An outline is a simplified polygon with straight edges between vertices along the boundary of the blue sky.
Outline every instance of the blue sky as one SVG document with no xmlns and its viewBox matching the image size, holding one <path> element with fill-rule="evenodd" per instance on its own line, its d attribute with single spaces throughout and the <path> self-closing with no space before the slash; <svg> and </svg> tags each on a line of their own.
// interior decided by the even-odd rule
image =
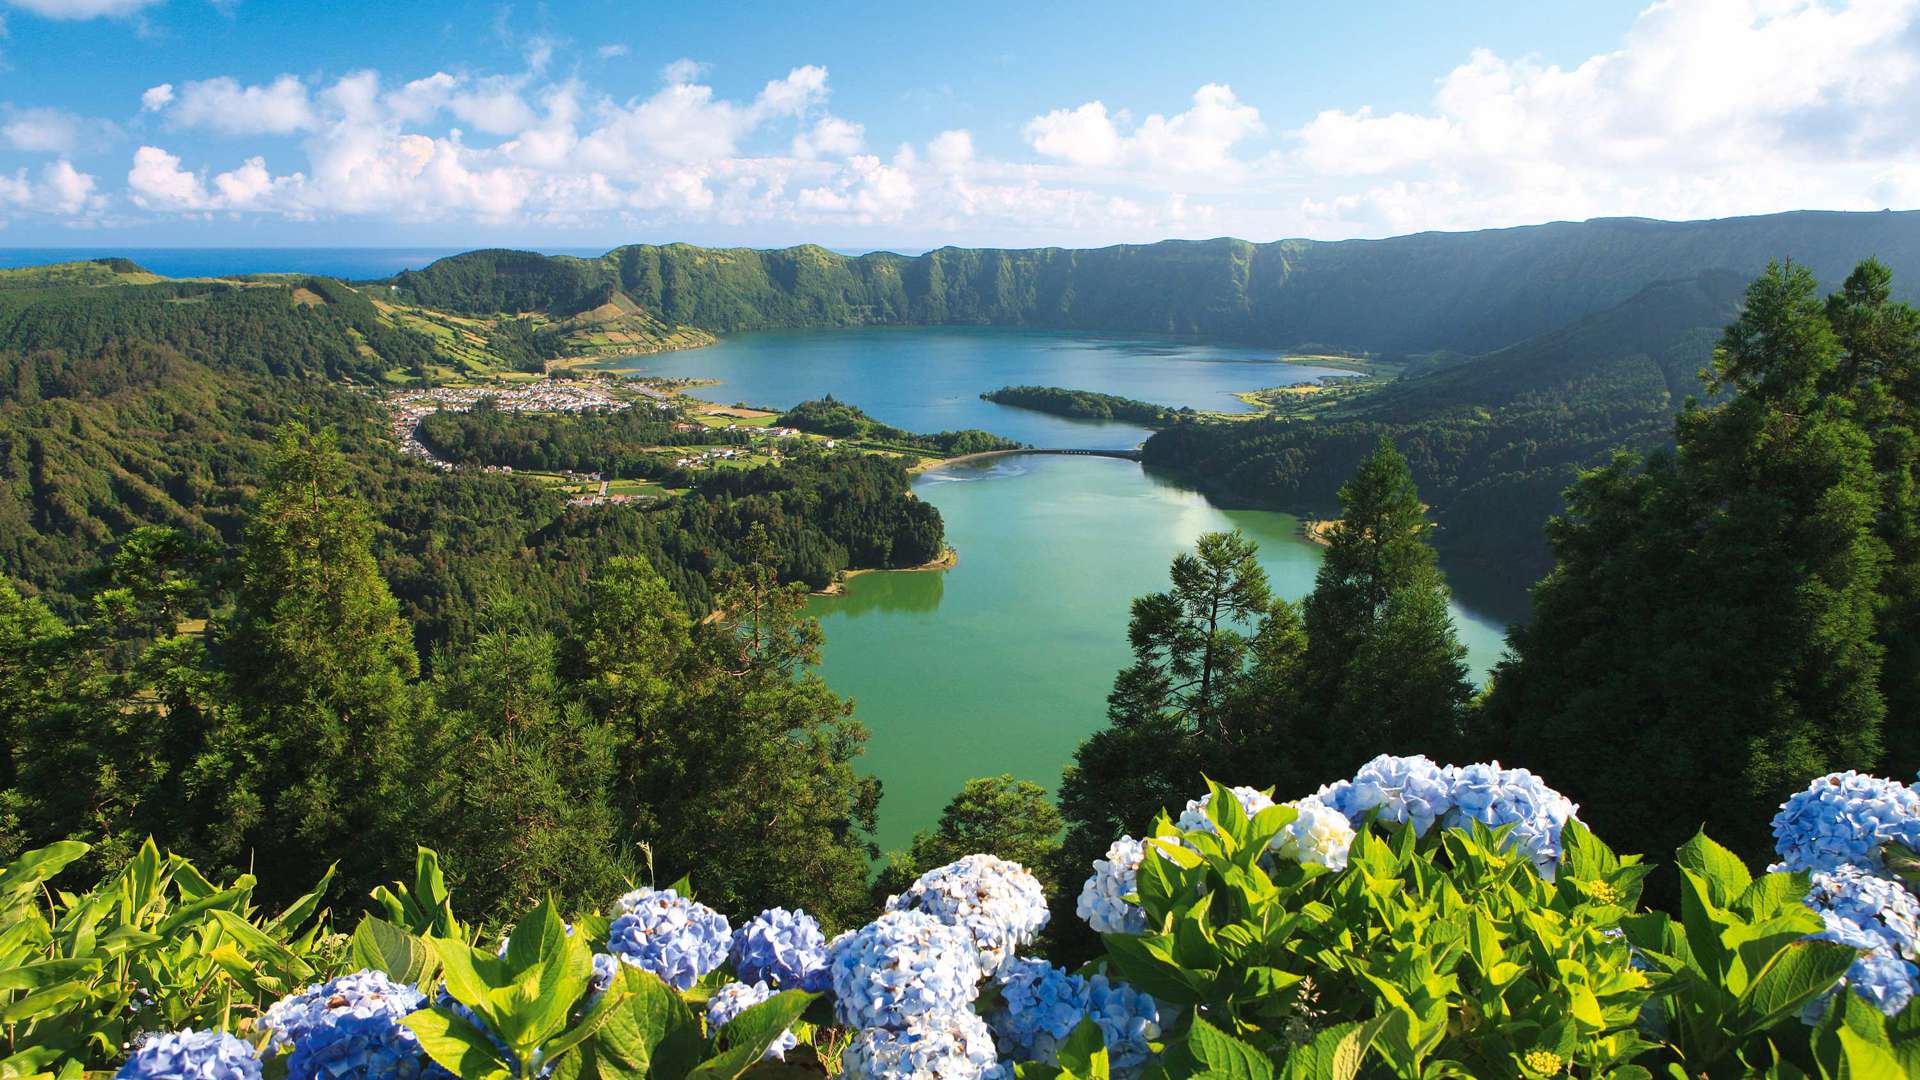
<svg viewBox="0 0 1920 1080">
<path fill-rule="evenodd" d="M 1796 208 L 1874 209 L 1920 202 L 1920 36 L 1914 0 L 1667 0 L 1660 3 L 1117 3 L 610 3 L 479 5 L 241 0 L 0 0 L 0 246 L 499 243 L 589 246 L 639 240 L 918 248 L 940 244 L 1095 244 L 1176 236 L 1354 237 L 1618 214 L 1695 218 Z"/>
</svg>

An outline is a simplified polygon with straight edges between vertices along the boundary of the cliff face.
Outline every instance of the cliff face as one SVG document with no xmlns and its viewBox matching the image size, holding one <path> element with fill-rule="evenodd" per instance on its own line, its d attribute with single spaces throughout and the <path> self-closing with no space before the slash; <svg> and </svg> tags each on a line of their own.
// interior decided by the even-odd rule
<svg viewBox="0 0 1920 1080">
<path fill-rule="evenodd" d="M 1747 279 L 1775 258 L 1805 263 L 1830 287 L 1863 257 L 1876 256 L 1893 268 L 1896 281 L 1920 281 L 1920 213 L 1800 213 L 1681 223 L 1616 218 L 1464 233 L 1426 233 L 1374 241 L 1248 243 L 1240 240 L 1176 241 L 1095 249 L 942 249 L 911 257 L 885 253 L 848 257 L 813 246 L 769 250 L 632 245 L 591 260 L 492 250 L 468 253 L 396 277 L 392 283 L 427 307 L 475 313 L 541 311 L 564 317 L 604 302 L 616 290 L 665 322 L 722 332 L 783 327 L 917 323 L 998 324 L 1096 331 L 1192 334 L 1277 348 L 1310 348 L 1382 354 L 1490 351 L 1613 308 L 1655 283 L 1723 269 Z"/>
</svg>

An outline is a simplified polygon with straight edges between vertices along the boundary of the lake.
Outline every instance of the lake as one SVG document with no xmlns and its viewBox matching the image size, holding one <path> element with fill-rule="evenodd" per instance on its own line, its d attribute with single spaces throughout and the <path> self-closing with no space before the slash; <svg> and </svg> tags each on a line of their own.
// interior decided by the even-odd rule
<svg viewBox="0 0 1920 1080">
<path fill-rule="evenodd" d="M 837 692 L 852 697 L 871 737 L 860 767 L 884 782 L 879 838 L 884 848 L 904 847 L 915 830 L 930 827 L 965 779 L 1007 772 L 1053 789 L 1079 740 L 1104 724 L 1104 703 L 1115 673 L 1129 661 L 1126 628 L 1131 599 L 1167 587 L 1168 562 L 1205 532 L 1238 528 L 1257 541 L 1274 593 L 1294 600 L 1309 592 L 1322 551 L 1300 537 L 1298 519 L 1282 513 L 1219 509 L 1204 496 L 1128 460 L 1023 455 L 951 467 L 917 476 L 913 490 L 941 510 L 959 563 L 945 572 L 869 573 L 847 581 L 846 595 L 809 602 L 827 634 L 821 673 Z M 1277 362 L 1253 349 L 1175 341 L 982 328 L 892 328 L 744 334 L 708 348 L 621 361 L 618 369 L 653 375 L 720 379 L 700 396 L 779 407 L 831 393 L 885 422 L 916 431 L 979 427 L 1038 446 L 1112 449 L 1134 446 L 1149 433 L 1133 425 L 1068 420 L 978 400 L 979 393 L 1009 384 L 1059 385 L 1202 409 L 1239 410 L 1236 392 L 1318 378 L 1333 371 Z M 1503 620 L 1456 605 L 1452 612 L 1476 678 L 1482 678 L 1502 649 Z"/>
</svg>

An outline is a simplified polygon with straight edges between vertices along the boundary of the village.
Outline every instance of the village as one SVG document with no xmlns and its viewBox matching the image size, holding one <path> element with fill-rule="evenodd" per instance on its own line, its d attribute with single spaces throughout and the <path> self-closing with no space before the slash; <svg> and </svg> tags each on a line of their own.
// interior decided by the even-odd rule
<svg viewBox="0 0 1920 1080">
<path fill-rule="evenodd" d="M 677 432 L 715 431 L 745 434 L 750 443 L 676 448 L 675 467 L 690 470 L 779 462 L 783 448 L 807 440 L 832 450 L 838 442 L 772 423 L 777 414 L 767 410 L 715 405 L 680 396 L 683 387 L 654 385 L 645 380 L 602 380 L 548 379 L 517 385 L 456 385 L 399 391 L 385 398 L 391 410 L 390 430 L 401 452 L 439 470 L 452 471 L 458 466 L 440 457 L 418 437 L 424 417 L 440 411 L 466 412 L 485 400 L 501 411 L 580 414 L 614 412 L 638 407 L 654 409 L 679 418 L 672 428 Z M 663 497 L 663 490 L 632 490 L 648 486 L 595 473 L 565 471 L 537 476 L 575 491 L 567 501 L 573 506 L 599 506 L 650 502 Z M 514 474 L 512 465 L 490 464 L 479 467 L 480 472 Z"/>
</svg>

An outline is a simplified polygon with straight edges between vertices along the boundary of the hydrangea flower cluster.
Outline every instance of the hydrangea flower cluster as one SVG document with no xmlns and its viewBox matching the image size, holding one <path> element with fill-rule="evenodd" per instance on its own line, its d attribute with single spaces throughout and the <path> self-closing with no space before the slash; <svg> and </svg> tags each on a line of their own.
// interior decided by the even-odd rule
<svg viewBox="0 0 1920 1080">
<path fill-rule="evenodd" d="M 1200 830 L 1212 832 L 1216 829 L 1206 812 L 1212 797 L 1210 792 L 1200 798 L 1188 801 L 1184 810 L 1174 823 L 1182 832 Z M 1271 798 L 1259 790 L 1242 786 L 1229 789 L 1241 806 L 1246 816 L 1250 818 L 1275 805 Z"/>
<path fill-rule="evenodd" d="M 796 988 L 812 992 L 823 990 L 827 984 L 826 951 L 827 941 L 816 920 L 804 912 L 775 907 L 750 920 L 733 933 L 730 958 L 740 979 L 750 982 L 764 982 L 776 989 Z"/>
<path fill-rule="evenodd" d="M 1884 868 L 1881 845 L 1892 839 L 1920 848 L 1920 794 L 1902 783 L 1849 771 L 1826 774 L 1787 800 L 1771 822 L 1777 849 L 1786 869 L 1796 871 L 1829 871 L 1851 864 L 1877 872 Z"/>
<path fill-rule="evenodd" d="M 990 975 L 1011 961 L 1017 948 L 1032 942 L 1050 916 L 1044 892 L 1036 877 L 1019 864 L 987 854 L 973 854 L 923 874 L 905 892 L 888 900 L 889 911 L 923 911 L 967 932 L 980 956 L 980 967 Z"/>
<path fill-rule="evenodd" d="M 763 982 L 754 983 L 732 982 L 716 991 L 709 1000 L 706 1016 L 710 1031 L 717 1032 L 746 1009 L 770 999 L 774 991 Z M 765 1053 L 762 1060 L 784 1060 L 785 1052 L 794 1048 L 798 1041 L 797 1036 L 790 1030 L 784 1032 Z"/>
<path fill-rule="evenodd" d="M 1881 947 L 1910 960 L 1920 959 L 1920 902 L 1899 883 L 1870 873 L 1858 866 L 1844 866 L 1836 870 L 1812 874 L 1812 887 L 1805 902 L 1816 911 L 1847 921 L 1878 939 Z"/>
<path fill-rule="evenodd" d="M 1315 865 L 1337 872 L 1345 869 L 1348 863 L 1349 851 L 1356 835 L 1354 829 L 1345 814 L 1313 798 L 1307 798 L 1290 803 L 1298 812 L 1295 819 L 1274 835 L 1270 846 L 1279 857 L 1306 865 Z"/>
<path fill-rule="evenodd" d="M 1012 1073 L 997 1062 L 994 1042 L 986 1023 L 970 1011 L 961 1010 L 920 1017 L 900 1029 L 870 1028 L 858 1032 L 842 1059 L 845 1080 L 997 1080 Z"/>
<path fill-rule="evenodd" d="M 153 1035 L 142 1042 L 130 1058 L 115 1074 L 116 1080 L 262 1080 L 261 1062 L 247 1043 L 225 1032 L 187 1030 Z"/>
<path fill-rule="evenodd" d="M 1315 797 L 1344 814 L 1356 826 L 1377 808 L 1379 821 L 1396 825 L 1411 820 L 1416 835 L 1423 835 L 1453 808 L 1453 781 L 1447 770 L 1421 754 L 1408 757 L 1381 754 L 1362 766 L 1352 779 L 1324 787 Z"/>
<path fill-rule="evenodd" d="M 1448 769 L 1453 805 L 1443 818 L 1444 827 L 1467 829 L 1475 821 L 1492 828 L 1514 825 L 1507 841 L 1516 852 L 1529 859 L 1543 878 L 1552 881 L 1560 858 L 1560 835 L 1563 825 L 1577 814 L 1577 806 L 1525 768 L 1504 769 L 1495 761 Z"/>
<path fill-rule="evenodd" d="M 1151 1058 L 1150 1040 L 1158 1039 L 1161 1032 L 1159 1006 L 1155 999 L 1125 983 L 1111 981 L 1103 974 L 1095 974 L 1087 979 L 1087 1016 L 1101 1028 L 1109 1051 L 1111 1075 L 1117 1079 L 1137 1076 Z"/>
<path fill-rule="evenodd" d="M 621 960 L 652 972 L 678 991 L 688 991 L 700 977 L 720 966 L 727 959 L 731 942 L 731 929 L 726 918 L 712 909 L 667 890 L 639 888 L 618 899 L 619 915 L 612 921 L 607 950 Z"/>
<path fill-rule="evenodd" d="M 964 1012 L 976 998 L 982 971 L 978 952 L 967 933 L 926 912 L 914 910 L 888 911 L 867 926 L 835 939 L 828 949 L 829 981 L 835 996 L 836 1013 L 843 1024 L 859 1028 L 905 1028 L 910 1022 L 938 1014 Z"/>
<path fill-rule="evenodd" d="M 1817 1024 L 1826 1013 L 1831 997 L 1843 987 L 1847 987 L 1890 1017 L 1904 1009 L 1919 987 L 1916 980 L 1920 973 L 1914 965 L 1893 952 L 1880 936 L 1829 910 L 1820 910 L 1826 929 L 1809 937 L 1815 939 L 1833 941 L 1862 951 L 1843 978 L 1833 987 L 1803 1007 L 1800 1018 L 1809 1025 Z"/>
<path fill-rule="evenodd" d="M 430 1063 L 414 1032 L 403 1024 L 401 1019 L 425 1006 L 426 996 L 414 987 L 398 984 L 379 971 L 364 970 L 306 988 L 273 1004 L 262 1019 L 276 1051 L 292 1050 L 287 1069 L 288 1080 L 413 1080 L 428 1071 Z"/>
<path fill-rule="evenodd" d="M 1110 845 L 1104 858 L 1093 861 L 1094 872 L 1084 884 L 1076 905 L 1076 914 L 1097 932 L 1137 934 L 1146 931 L 1146 917 L 1143 908 L 1126 898 L 1137 893 L 1137 871 L 1145 856 L 1145 844 L 1129 836 L 1123 836 Z"/>
<path fill-rule="evenodd" d="M 1040 959 L 1015 959 L 1000 976 L 1000 1004 L 987 1019 L 998 1044 L 1010 1058 L 1056 1064 L 1058 1045 L 1073 1031 L 1087 1012 L 1086 981 Z"/>
<path fill-rule="evenodd" d="M 1159 1006 L 1152 997 L 1098 974 L 1083 979 L 1039 960 L 1018 959 L 1001 978 L 1001 1002 L 987 1021 L 1008 1058 L 1056 1064 L 1058 1048 L 1084 1017 L 1100 1026 L 1108 1047 L 1112 1075 L 1117 1078 L 1136 1076 L 1152 1056 L 1149 1041 L 1159 1037 Z"/>
</svg>

